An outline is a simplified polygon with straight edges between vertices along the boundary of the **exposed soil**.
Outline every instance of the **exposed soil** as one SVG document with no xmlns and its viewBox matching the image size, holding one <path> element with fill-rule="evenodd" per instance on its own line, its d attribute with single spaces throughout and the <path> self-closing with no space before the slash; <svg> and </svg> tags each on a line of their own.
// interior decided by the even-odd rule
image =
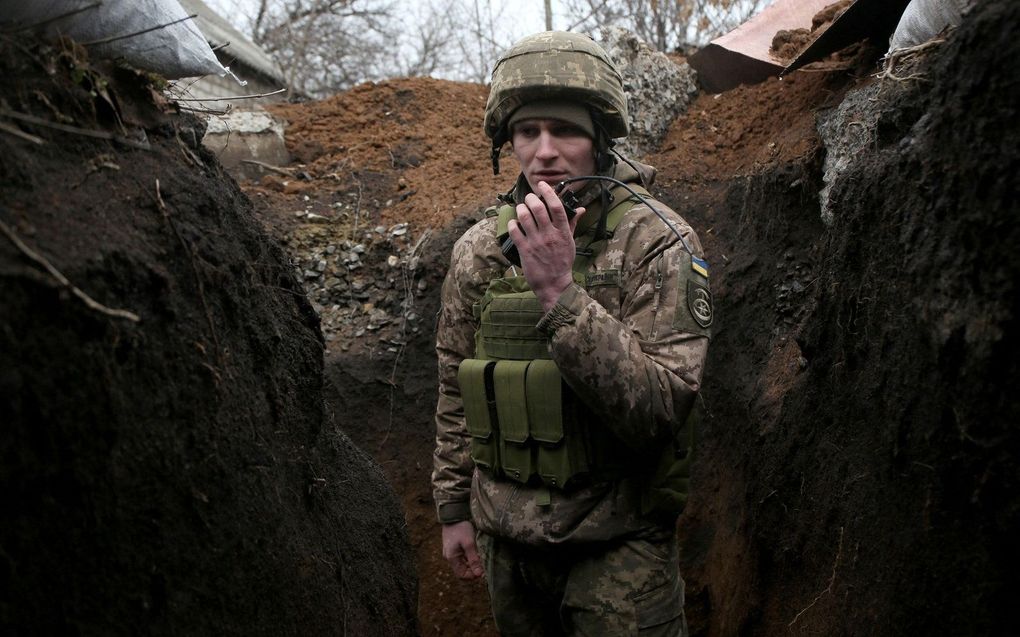
<svg viewBox="0 0 1020 637">
<path fill-rule="evenodd" d="M 145 77 L 107 65 L 90 65 L 83 51 L 65 43 L 56 48 L 4 36 L 0 41 L 0 87 L 4 111 L 86 131 L 84 135 L 5 116 L 0 137 L 0 396 L 3 523 L 0 527 L 0 633 L 7 635 L 403 635 L 415 633 L 416 578 L 399 503 L 376 465 L 354 445 L 324 408 L 323 344 L 317 317 L 291 272 L 286 256 L 257 223 L 248 200 L 200 143 L 203 125 L 197 118 L 165 112 Z M 117 143 L 85 135 L 97 133 L 126 140 Z"/>
<path fill-rule="evenodd" d="M 784 64 L 789 64 L 813 41 L 835 21 L 852 4 L 852 0 L 840 0 L 825 7 L 812 18 L 812 26 L 808 28 L 802 28 L 778 31 L 773 38 L 769 53 L 778 61 Z"/>
<path fill-rule="evenodd" d="M 100 142 L 121 170 L 104 168 L 93 141 L 70 140 L 66 156 L 2 134 L 5 220 L 102 301 L 158 318 L 178 349 L 141 328 L 98 315 L 39 277 L 10 243 L 3 246 L 4 339 L 5 395 L 66 395 L 63 406 L 90 414 L 40 441 L 29 423 L 50 419 L 46 401 L 1 403 L 21 433 L 4 448 L 5 458 L 47 459 L 42 467 L 75 467 L 74 482 L 5 469 L 4 482 L 43 493 L 52 505 L 4 534 L 3 618 L 9 625 L 22 598 L 43 607 L 43 575 L 16 587 L 33 527 L 58 538 L 53 522 L 64 498 L 93 497 L 95 481 L 116 483 L 117 503 L 95 509 L 109 516 L 141 507 L 169 529 L 168 510 L 183 515 L 159 546 L 181 546 L 179 563 L 194 569 L 193 589 L 208 593 L 218 568 L 228 592 L 247 582 L 237 564 L 270 563 L 273 581 L 240 600 L 280 598 L 294 634 L 328 632 L 305 629 L 293 588 L 335 622 L 336 598 L 350 600 L 348 622 L 408 605 L 413 571 L 399 559 L 404 539 L 384 489 L 374 509 L 355 486 L 372 468 L 351 469 L 328 419 L 376 461 L 397 497 L 418 573 L 417 628 L 425 635 L 495 635 L 483 586 L 456 581 L 442 559 L 429 485 L 436 383 L 432 345 L 439 290 L 452 242 L 514 177 L 510 159 L 493 178 L 481 126 L 485 87 L 416 78 L 364 85 L 324 102 L 284 106 L 294 178 L 273 175 L 241 184 L 262 224 L 283 246 L 291 262 L 251 224 L 249 202 L 227 181 L 210 186 L 216 164 L 165 125 L 148 138 L 161 154 L 153 157 Z M 718 314 L 704 387 L 704 415 L 691 501 L 678 526 L 692 635 L 1019 634 L 1008 585 L 1020 564 L 1013 536 L 1020 527 L 1017 340 L 1020 263 L 1016 253 L 1020 148 L 1016 117 L 1019 6 L 990 0 L 906 71 L 923 81 L 876 80 L 874 62 L 846 56 L 853 68 L 806 71 L 717 95 L 702 94 L 646 161 L 660 169 L 655 194 L 694 224 L 707 250 Z M 822 223 L 818 199 L 826 153 L 816 122 L 846 100 L 876 116 L 871 142 L 832 187 L 833 223 Z M 79 613 L 109 607 L 125 632 L 217 632 L 164 611 L 161 625 L 140 620 L 171 567 L 159 566 L 148 579 L 114 565 L 102 577 L 131 573 L 150 597 L 125 597 L 126 586 L 95 586 L 103 595 L 74 598 Z M 135 420 L 179 444 L 140 464 L 105 463 Z M 188 444 L 214 439 L 218 445 L 217 481 L 174 482 L 189 464 Z M 111 550 L 106 540 L 55 553 L 44 574 L 64 560 L 89 571 Z M 372 547 L 391 559 L 369 565 L 348 549 L 345 523 L 354 537 L 378 527 Z M 64 437 L 101 447 L 87 466 L 53 460 Z M 143 526 L 111 540 L 159 556 Z M 274 489 L 324 498 L 312 506 L 281 509 Z M 400 634 L 395 624 L 365 622 L 346 634 Z M 176 237 L 153 195 L 155 174 L 180 232 Z M 71 529 L 110 523 L 78 505 Z M 262 532 L 243 543 L 229 516 Z M 161 468 L 158 482 L 131 483 L 150 464 Z M 164 594 L 163 609 L 196 609 Z M 206 308 L 195 285 L 195 263 L 205 286 Z M 292 567 L 310 555 L 300 586 Z M 292 477 L 271 481 L 263 462 Z M 212 518 L 191 486 L 214 502 Z M 320 476 L 344 491 L 317 488 Z M 254 488 L 234 476 L 261 476 Z M 196 153 L 201 167 L 176 159 Z M 116 458 L 137 456 L 130 444 Z"/>
</svg>

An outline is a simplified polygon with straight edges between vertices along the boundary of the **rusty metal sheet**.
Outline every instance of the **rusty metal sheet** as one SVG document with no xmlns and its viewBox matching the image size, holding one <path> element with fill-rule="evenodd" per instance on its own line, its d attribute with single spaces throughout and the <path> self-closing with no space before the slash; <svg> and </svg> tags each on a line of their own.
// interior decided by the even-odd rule
<svg viewBox="0 0 1020 637">
<path fill-rule="evenodd" d="M 776 0 L 757 15 L 732 31 L 716 39 L 691 57 L 688 62 L 699 73 L 699 81 L 704 89 L 711 92 L 721 92 L 740 85 L 759 82 L 768 77 L 779 75 L 785 68 L 782 62 L 770 54 L 771 42 L 778 31 L 802 28 L 810 29 L 814 15 L 833 2 L 833 0 Z"/>
<path fill-rule="evenodd" d="M 910 0 L 856 0 L 825 30 L 820 34 L 784 69 L 783 73 L 787 73 L 807 64 L 819 60 L 832 53 L 867 38 L 880 43 L 887 44 Z"/>
<path fill-rule="evenodd" d="M 834 0 L 777 0 L 759 14 L 732 31 L 714 40 L 688 60 L 699 75 L 699 81 L 704 89 L 711 92 L 721 92 L 743 84 L 757 83 L 771 76 L 783 75 L 854 43 L 868 38 L 884 44 L 893 32 L 909 0 L 854 0 L 841 15 L 815 37 L 788 66 L 770 53 L 772 41 L 778 31 L 802 28 L 810 29 L 813 17 Z"/>
</svg>

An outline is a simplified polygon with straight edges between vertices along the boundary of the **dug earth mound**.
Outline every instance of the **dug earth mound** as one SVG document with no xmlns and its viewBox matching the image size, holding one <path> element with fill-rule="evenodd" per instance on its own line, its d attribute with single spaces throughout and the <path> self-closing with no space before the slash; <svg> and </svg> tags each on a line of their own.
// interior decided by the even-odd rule
<svg viewBox="0 0 1020 637">
<path fill-rule="evenodd" d="M 354 446 L 324 403 L 323 343 L 318 320 L 277 244 L 261 230 L 247 198 L 199 143 L 203 126 L 195 117 L 163 113 L 145 79 L 128 70 L 91 65 L 81 50 L 66 42 L 54 47 L 4 38 L 0 58 L 5 130 L 0 136 L 0 406 L 4 524 L 0 525 L 0 633 L 12 635 L 108 634 L 165 635 L 407 635 L 416 632 L 416 577 L 399 503 L 376 463 Z"/>
<path fill-rule="evenodd" d="M 140 314 L 138 323 L 87 306 L 9 239 L 1 238 L 3 421 L 15 423 L 4 445 L 5 508 L 17 512 L 2 532 L 3 621 L 20 629 L 112 626 L 120 632 L 495 635 L 483 585 L 457 582 L 442 559 L 429 485 L 436 383 L 433 340 L 439 288 L 453 243 L 513 177 L 492 177 L 481 123 L 486 87 L 422 78 L 362 85 L 325 101 L 280 107 L 294 163 L 237 189 L 195 143 L 187 119 L 144 124 L 152 150 L 146 152 L 17 124 L 46 145 L 0 132 L 4 226 L 105 307 Z M 1014 538 L 1020 523 L 1017 342 L 1020 136 L 1016 124 L 1020 6 L 988 0 L 942 41 L 876 78 L 878 66 L 825 64 L 720 95 L 700 94 L 646 160 L 660 170 L 653 193 L 691 221 L 706 248 L 717 308 L 691 499 L 679 525 L 690 628 L 694 635 L 1018 634 L 1009 585 L 1020 564 Z M 10 105 L 50 118 L 53 110 L 9 83 Z M 104 114 L 79 111 L 52 94 L 50 104 L 83 126 Z M 58 592 L 62 611 L 41 615 Z M 282 250 L 252 222 L 252 211 Z"/>
</svg>

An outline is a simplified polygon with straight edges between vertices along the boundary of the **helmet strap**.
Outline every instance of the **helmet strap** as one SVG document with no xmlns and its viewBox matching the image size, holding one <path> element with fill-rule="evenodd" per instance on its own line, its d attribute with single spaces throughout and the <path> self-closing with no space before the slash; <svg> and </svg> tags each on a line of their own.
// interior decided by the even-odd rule
<svg viewBox="0 0 1020 637">
<path fill-rule="evenodd" d="M 594 141 L 595 151 L 595 165 L 597 174 L 609 174 L 613 167 L 616 161 L 611 152 L 615 142 L 607 133 L 599 118 L 593 114 L 593 120 L 595 131 L 595 137 Z"/>
<path fill-rule="evenodd" d="M 493 173 L 494 175 L 498 175 L 500 172 L 500 165 L 501 143 L 498 147 L 494 142 L 491 151 L 491 158 Z"/>
<path fill-rule="evenodd" d="M 615 142 L 608 134 L 603 126 L 600 118 L 593 114 L 596 135 L 595 144 L 596 153 L 595 158 L 596 174 L 610 176 L 615 172 L 616 158 L 612 152 Z M 611 200 L 609 189 L 605 187 L 605 182 L 599 180 L 601 204 L 600 215 L 592 242 L 604 239 L 606 234 L 607 221 Z"/>
</svg>

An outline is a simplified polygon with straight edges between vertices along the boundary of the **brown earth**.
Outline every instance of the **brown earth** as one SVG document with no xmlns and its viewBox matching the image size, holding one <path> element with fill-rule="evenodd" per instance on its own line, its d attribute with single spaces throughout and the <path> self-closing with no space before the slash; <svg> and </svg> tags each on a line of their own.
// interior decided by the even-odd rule
<svg viewBox="0 0 1020 637">
<path fill-rule="evenodd" d="M 3 34 L 0 38 L 0 90 L 3 112 L 0 146 L 0 443 L 3 523 L 0 527 L 0 635 L 251 635 L 414 634 L 417 581 L 398 500 L 379 469 L 341 430 L 340 422 L 324 409 L 323 343 L 318 318 L 290 271 L 286 255 L 256 222 L 250 201 L 199 142 L 205 125 L 197 118 L 162 111 L 159 95 L 134 71 L 89 63 L 84 51 L 65 42 L 53 47 Z"/>
<path fill-rule="evenodd" d="M 793 61 L 799 54 L 837 19 L 841 16 L 852 3 L 852 0 L 840 0 L 827 6 L 813 16 L 812 27 L 778 31 L 773 38 L 769 53 L 778 61 L 786 65 Z"/>
<path fill-rule="evenodd" d="M 1020 161 L 1016 114 L 1019 7 L 990 0 L 912 69 L 923 81 L 877 80 L 871 63 L 848 70 L 809 71 L 716 95 L 701 95 L 647 160 L 661 171 L 654 193 L 698 228 L 710 261 L 718 316 L 703 392 L 705 409 L 691 500 L 679 528 L 693 635 L 1019 634 L 1008 587 L 1020 562 L 1013 538 L 1020 525 L 1017 417 L 1018 343 L 1017 177 Z M 366 85 L 320 103 L 284 106 L 294 177 L 275 175 L 241 185 L 260 220 L 291 256 L 289 267 L 271 241 L 258 250 L 273 257 L 268 299 L 234 288 L 261 281 L 232 272 L 254 257 L 240 251 L 200 251 L 210 308 L 201 307 L 185 245 L 247 231 L 247 201 L 227 183 L 200 197 L 219 169 L 195 147 L 204 167 L 187 166 L 173 136 L 149 134 L 166 153 L 155 159 L 102 142 L 91 142 L 39 167 L 61 187 L 29 179 L 28 141 L 0 134 L 6 151 L 3 220 L 39 246 L 72 246 L 47 254 L 112 306 L 185 305 L 160 323 L 193 325 L 179 350 L 162 344 L 164 363 L 142 365 L 124 357 L 120 324 L 81 308 L 62 291 L 41 285 L 20 253 L 4 245 L 5 289 L 46 290 L 42 307 L 25 291 L 2 317 L 4 345 L 24 354 L 5 366 L 4 397 L 53 387 L 66 360 L 81 378 L 138 377 L 167 409 L 180 409 L 194 392 L 169 394 L 160 386 L 205 373 L 208 313 L 222 341 L 237 332 L 280 335 L 269 348 L 230 342 L 229 351 L 253 364 L 230 367 L 247 388 L 275 379 L 274 396 L 312 396 L 272 407 L 276 419 L 329 419 L 374 459 L 397 495 L 418 571 L 418 630 L 427 635 L 494 635 L 483 586 L 455 581 L 441 558 L 429 486 L 436 377 L 432 343 L 439 288 L 452 242 L 514 177 L 509 158 L 500 177 L 492 177 L 480 126 L 484 87 L 416 78 Z M 312 511 L 254 507 L 262 492 L 240 491 L 225 460 L 216 483 L 238 503 L 163 542 L 196 547 L 188 555 L 219 556 L 218 544 L 194 540 L 196 530 L 237 538 L 226 517 L 248 510 L 242 521 L 268 534 L 242 551 L 246 564 L 273 555 L 276 577 L 300 573 L 301 556 L 325 554 L 301 540 L 337 529 L 324 521 L 385 529 L 371 546 L 395 556 L 385 564 L 360 563 L 347 587 L 328 587 L 311 577 L 303 588 L 316 609 L 338 594 L 360 618 L 379 610 L 409 599 L 399 580 L 414 577 L 399 559 L 401 538 L 382 493 L 378 510 L 359 508 L 358 472 L 326 479 L 345 486 Z M 45 562 L 40 577 L 16 586 L 33 524 L 58 538 L 53 521 L 67 495 L 118 493 L 109 513 L 157 498 L 147 512 L 196 514 L 184 488 L 185 508 L 159 500 L 164 473 L 140 494 L 93 461 L 65 483 L 27 473 L 27 459 L 3 479 L 49 498 L 51 515 L 22 514 L 21 532 L 3 535 L 3 622 L 23 621 L 15 603 L 29 598 L 42 609 L 42 583 L 58 562 Z M 855 100 L 879 113 L 873 140 L 833 188 L 834 222 L 822 224 L 818 200 L 825 152 L 815 121 L 845 100 Z M 166 431 L 168 442 L 211 431 L 241 469 L 251 440 L 222 422 L 262 422 L 265 390 L 251 389 L 217 405 L 217 416 Z M 160 625 L 128 602 L 115 604 L 125 632 L 214 632 L 225 612 L 210 609 L 187 624 L 166 609 L 197 608 L 170 597 Z M 4 450 L 61 448 L 59 430 L 41 447 L 29 425 L 50 415 L 36 398 L 2 403 L 24 432 Z M 297 458 L 311 494 L 319 476 L 346 468 L 308 460 L 327 449 L 313 426 L 301 446 L 267 456 Z M 142 394 L 124 389 L 96 421 L 167 423 L 144 416 Z M 157 170 L 174 216 L 193 208 L 183 240 L 167 230 L 149 186 Z M 173 286 L 118 263 L 145 246 L 142 272 L 161 270 L 170 253 L 181 270 Z M 223 582 L 241 606 L 285 592 L 293 579 L 248 594 L 237 574 Z M 33 339 L 15 338 L 52 313 L 85 326 L 59 339 L 49 327 Z M 323 368 L 313 361 L 315 318 L 294 288 L 299 277 L 320 320 L 327 351 Z M 108 213 L 100 194 L 131 187 L 133 212 Z M 107 392 L 88 383 L 65 403 L 79 410 Z M 75 537 L 94 537 L 97 517 L 71 517 Z M 66 213 L 47 224 L 33 222 L 37 204 Z M 78 598 L 78 610 L 124 592 L 112 579 L 106 598 Z M 207 592 L 211 576 L 200 568 L 188 585 Z M 399 634 L 366 623 L 347 634 Z M 164 224 L 140 237 L 137 216 Z M 89 256 L 112 236 L 127 246 Z M 290 633 L 318 632 L 295 614 Z M 122 560 L 102 571 L 111 577 L 135 562 Z M 98 144 L 122 170 L 103 168 Z M 136 530 L 117 540 L 148 547 Z M 228 553 L 209 565 L 233 573 Z M 106 540 L 76 555 L 103 555 Z M 147 596 L 167 577 L 144 579 Z M 86 222 L 60 227 L 83 208 Z M 328 406 L 324 416 L 313 409 L 320 394 Z M 88 195 L 72 192 L 84 175 Z M 263 246 L 254 230 L 245 245 Z M 119 432 L 99 439 L 115 447 Z M 82 365 L 96 355 L 99 372 Z M 289 360 L 278 348 L 299 349 Z"/>
</svg>

